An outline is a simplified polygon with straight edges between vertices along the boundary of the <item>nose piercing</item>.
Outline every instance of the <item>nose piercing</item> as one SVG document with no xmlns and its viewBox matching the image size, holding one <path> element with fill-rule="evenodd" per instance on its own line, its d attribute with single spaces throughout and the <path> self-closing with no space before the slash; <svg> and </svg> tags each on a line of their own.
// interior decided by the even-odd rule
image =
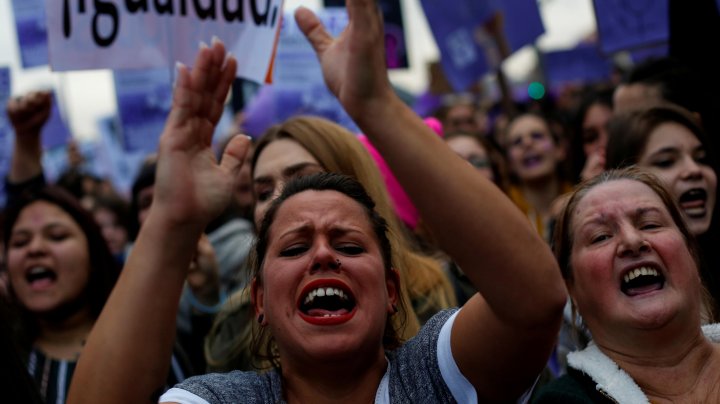
<svg viewBox="0 0 720 404">
<path fill-rule="evenodd" d="M 336 264 L 337 268 L 340 268 L 341 266 L 342 265 L 340 260 L 338 259 L 336 259 Z"/>
</svg>

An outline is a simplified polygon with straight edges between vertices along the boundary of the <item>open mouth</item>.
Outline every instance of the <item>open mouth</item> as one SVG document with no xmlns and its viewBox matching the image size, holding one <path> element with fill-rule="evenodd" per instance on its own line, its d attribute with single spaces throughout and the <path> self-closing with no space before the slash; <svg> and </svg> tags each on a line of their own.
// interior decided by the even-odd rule
<svg viewBox="0 0 720 404">
<path fill-rule="evenodd" d="M 693 218 L 703 218 L 707 213 L 706 203 L 707 199 L 707 191 L 701 188 L 693 188 L 681 194 L 679 201 L 679 205 L 686 215 Z"/>
<path fill-rule="evenodd" d="M 315 283 L 308 285 L 305 289 L 298 306 L 303 318 L 310 323 L 323 325 L 338 324 L 349 320 L 353 316 L 356 305 L 355 299 L 349 289 L 342 285 L 335 282 L 329 283 L 326 282 L 321 284 Z"/>
<path fill-rule="evenodd" d="M 541 155 L 529 155 L 531 156 L 527 156 L 522 159 L 522 164 L 527 168 L 532 168 L 538 165 L 542 162 L 543 158 Z"/>
<path fill-rule="evenodd" d="M 32 288 L 40 288 L 48 286 L 55 282 L 57 278 L 57 274 L 52 270 L 48 268 L 44 267 L 37 266 L 29 269 L 26 273 L 26 279 Z"/>
<path fill-rule="evenodd" d="M 622 292 L 631 297 L 651 292 L 662 289 L 664 287 L 665 279 L 661 272 L 654 268 L 646 266 L 633 269 L 624 275 L 621 284 L 621 288 Z"/>
</svg>

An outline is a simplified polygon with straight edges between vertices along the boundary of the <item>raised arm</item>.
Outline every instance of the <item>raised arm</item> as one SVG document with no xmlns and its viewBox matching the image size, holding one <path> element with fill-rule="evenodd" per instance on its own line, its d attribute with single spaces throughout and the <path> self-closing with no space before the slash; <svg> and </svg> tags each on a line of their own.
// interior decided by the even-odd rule
<svg viewBox="0 0 720 404">
<path fill-rule="evenodd" d="M 15 133 L 15 142 L 8 179 L 11 184 L 18 184 L 43 174 L 41 162 L 42 153 L 41 136 L 42 128 L 46 123 L 50 115 L 52 103 L 51 93 L 47 91 L 37 91 L 28 93 L 21 97 L 16 97 L 9 100 L 6 106 L 7 114 Z"/>
<path fill-rule="evenodd" d="M 160 140 L 153 204 L 116 286 L 89 337 L 78 364 L 69 393 L 68 403 L 127 402 L 156 402 L 158 391 L 164 384 L 168 371 L 175 332 L 175 319 L 180 295 L 190 262 L 197 249 L 198 240 L 206 224 L 224 209 L 231 199 L 233 187 L 250 141 L 245 136 L 236 136 L 227 147 L 219 165 L 210 147 L 213 130 L 221 115 L 224 102 L 230 85 L 235 76 L 236 60 L 226 54 L 224 46 L 218 41 L 213 41 L 212 47 L 201 47 L 192 70 L 179 66 L 172 108 Z"/>
<path fill-rule="evenodd" d="M 480 292 L 464 306 L 453 327 L 451 341 L 453 355 L 461 371 L 475 387 L 480 401 L 514 399 L 530 386 L 546 362 L 556 338 L 565 299 L 565 289 L 557 266 L 549 248 L 533 229 L 522 214 L 496 186 L 484 178 L 458 157 L 394 94 L 387 77 L 384 57 L 382 20 L 375 0 L 347 0 L 349 24 L 339 38 L 332 38 L 312 12 L 301 8 L 296 13 L 297 22 L 317 52 L 327 85 L 335 94 L 348 112 L 381 153 L 439 240 L 441 247 L 453 257 Z"/>
</svg>

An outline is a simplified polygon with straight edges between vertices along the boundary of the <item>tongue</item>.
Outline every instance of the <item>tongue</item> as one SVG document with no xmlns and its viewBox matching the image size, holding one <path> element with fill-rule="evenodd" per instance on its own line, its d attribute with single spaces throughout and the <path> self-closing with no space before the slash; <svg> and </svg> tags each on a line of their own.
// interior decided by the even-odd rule
<svg viewBox="0 0 720 404">
<path fill-rule="evenodd" d="M 348 313 L 348 309 L 329 310 L 317 308 L 313 308 L 313 309 L 308 310 L 307 314 L 311 316 L 317 317 L 332 316 L 336 316 L 343 315 Z"/>
<path fill-rule="evenodd" d="M 627 289 L 625 293 L 629 296 L 635 296 L 654 291 L 662 289 L 662 283 L 652 283 L 652 284 L 631 288 Z"/>
<path fill-rule="evenodd" d="M 705 203 L 705 201 L 701 199 L 695 199 L 697 200 L 685 201 L 680 203 L 680 206 L 684 209 L 699 208 L 704 207 Z"/>
<path fill-rule="evenodd" d="M 54 281 L 55 280 L 50 277 L 45 277 L 32 281 L 30 284 L 32 289 L 44 289 L 51 286 L 54 282 Z"/>
</svg>

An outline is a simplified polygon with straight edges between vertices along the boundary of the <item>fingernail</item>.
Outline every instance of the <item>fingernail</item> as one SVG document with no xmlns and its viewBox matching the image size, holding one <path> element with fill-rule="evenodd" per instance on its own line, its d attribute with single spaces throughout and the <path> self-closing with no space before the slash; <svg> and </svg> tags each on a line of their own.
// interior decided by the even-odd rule
<svg viewBox="0 0 720 404">
<path fill-rule="evenodd" d="M 199 49 L 203 49 L 208 48 L 208 45 L 203 41 L 199 41 Z"/>
<path fill-rule="evenodd" d="M 215 35 L 213 35 L 211 39 L 211 44 L 214 45 L 220 43 L 222 43 L 220 39 Z"/>
<path fill-rule="evenodd" d="M 175 79 L 173 84 L 173 88 L 175 88 L 179 83 L 181 79 L 182 75 L 181 76 L 181 71 L 185 66 L 184 64 L 179 61 L 176 61 L 175 68 Z"/>
<path fill-rule="evenodd" d="M 224 71 L 228 63 L 229 59 L 233 57 L 232 53 L 228 51 L 225 56 L 225 57 L 221 66 L 221 71 Z"/>
</svg>

